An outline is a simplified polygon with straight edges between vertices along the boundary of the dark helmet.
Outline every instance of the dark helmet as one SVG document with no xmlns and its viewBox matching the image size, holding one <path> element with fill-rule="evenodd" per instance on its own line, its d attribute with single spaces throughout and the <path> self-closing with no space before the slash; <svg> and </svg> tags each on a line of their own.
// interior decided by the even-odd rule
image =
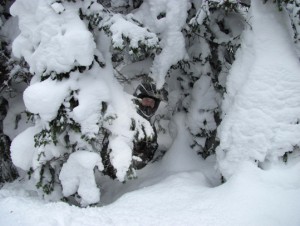
<svg viewBox="0 0 300 226">
<path fill-rule="evenodd" d="M 150 119 L 155 113 L 158 108 L 159 105 L 161 100 L 166 100 L 166 91 L 164 90 L 158 90 L 156 89 L 156 85 L 154 83 L 150 83 L 144 82 L 139 85 L 136 89 L 135 93 L 133 95 L 137 97 L 139 99 L 135 102 L 138 106 L 138 112 L 139 114 L 147 119 Z"/>
</svg>

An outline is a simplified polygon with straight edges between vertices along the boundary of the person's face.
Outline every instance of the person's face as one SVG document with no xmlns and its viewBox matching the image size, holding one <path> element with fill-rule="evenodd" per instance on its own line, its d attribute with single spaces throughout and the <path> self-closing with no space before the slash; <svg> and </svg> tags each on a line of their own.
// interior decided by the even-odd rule
<svg viewBox="0 0 300 226">
<path fill-rule="evenodd" d="M 154 108 L 155 104 L 155 100 L 151 98 L 147 97 L 143 97 L 145 98 L 142 98 L 141 102 L 142 106 L 147 107 Z"/>
</svg>

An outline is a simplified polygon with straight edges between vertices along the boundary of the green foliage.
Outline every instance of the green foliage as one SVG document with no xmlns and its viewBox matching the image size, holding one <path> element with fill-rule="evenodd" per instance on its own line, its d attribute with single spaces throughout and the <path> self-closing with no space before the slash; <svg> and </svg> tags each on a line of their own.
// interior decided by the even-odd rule
<svg viewBox="0 0 300 226">
<path fill-rule="evenodd" d="M 227 0 L 225 0 L 221 3 L 214 1 L 208 1 L 208 7 L 210 12 L 213 13 L 221 10 L 225 12 L 225 16 L 226 15 L 233 12 L 238 13 L 239 11 L 239 5 L 237 1 Z"/>
<path fill-rule="evenodd" d="M 45 164 L 47 165 L 43 165 L 41 166 L 40 175 L 40 179 L 37 183 L 36 186 L 38 189 L 42 189 L 43 192 L 48 195 L 52 192 L 54 191 L 55 181 L 55 169 L 48 163 Z"/>
<path fill-rule="evenodd" d="M 70 130 L 75 132 L 76 133 L 80 133 L 81 129 L 80 130 L 80 125 L 73 120 L 73 119 L 68 116 L 67 112 L 71 110 L 78 105 L 78 102 L 73 97 L 69 99 L 70 107 L 68 108 L 64 106 L 66 105 L 61 105 L 60 109 L 58 110 L 57 117 L 50 122 L 48 128 L 43 130 L 39 133 L 34 136 L 35 146 L 36 147 L 45 146 L 52 143 L 52 144 L 57 145 L 58 143 L 58 136 L 59 136 L 64 133 L 68 133 Z M 72 92 L 71 95 L 72 97 Z"/>
</svg>

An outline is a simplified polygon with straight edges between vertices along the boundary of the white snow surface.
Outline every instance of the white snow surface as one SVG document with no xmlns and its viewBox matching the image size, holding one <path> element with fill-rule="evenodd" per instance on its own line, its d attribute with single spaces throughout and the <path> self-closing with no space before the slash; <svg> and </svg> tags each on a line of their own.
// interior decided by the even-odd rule
<svg viewBox="0 0 300 226">
<path fill-rule="evenodd" d="M 287 15 L 278 11 L 276 5 L 271 3 L 263 4 L 259 1 L 253 1 L 249 17 L 252 23 L 252 31 L 249 27 L 244 35 L 241 48 L 237 54 L 236 59 L 228 76 L 227 86 L 227 94 L 223 103 L 224 114 L 222 123 L 218 130 L 221 143 L 217 152 L 219 166 L 223 175 L 228 179 L 238 169 L 238 165 L 244 161 L 275 162 L 288 151 L 292 151 L 295 146 L 300 144 L 300 126 L 299 122 L 300 108 L 300 73 L 299 75 L 300 67 L 299 60 L 296 54 L 292 39 L 289 34 Z"/>
<path fill-rule="evenodd" d="M 29 64 L 31 73 L 40 75 L 54 71 L 58 73 L 62 73 L 70 71 L 76 62 L 77 63 L 82 66 L 88 66 L 92 63 L 96 46 L 94 42 L 92 34 L 88 30 L 84 23 L 78 16 L 76 8 L 67 8 L 62 14 L 57 14 L 60 10 L 57 6 L 53 8 L 45 0 L 34 0 L 30 1 L 22 0 L 18 0 L 11 6 L 11 14 L 14 16 L 18 16 L 19 22 L 20 34 L 13 43 L 13 52 L 16 57 L 24 57 L 26 61 Z"/>
<path fill-rule="evenodd" d="M 79 208 L 61 202 L 49 203 L 36 197 L 19 182 L 8 184 L 0 190 L 0 225 L 21 226 L 55 226 L 134 225 L 194 225 L 209 226 L 214 225 L 223 226 L 248 226 L 252 225 L 259 226 L 296 226 L 300 224 L 299 210 L 300 206 L 300 163 L 295 161 L 287 165 L 278 165 L 268 170 L 263 170 L 250 163 L 244 163 L 240 165 L 238 170 L 225 184 L 215 187 L 214 181 L 207 179 L 219 176 L 212 166 L 214 159 L 202 160 L 187 146 L 189 137 L 184 125 L 185 115 L 178 115 L 174 121 L 178 131 L 177 136 L 172 146 L 162 162 L 155 163 L 138 172 L 138 179 L 123 184 L 119 183 L 103 185 L 111 188 L 103 196 L 103 200 L 107 200 L 117 198 L 116 194 L 128 192 L 113 203 L 100 207 Z"/>
</svg>

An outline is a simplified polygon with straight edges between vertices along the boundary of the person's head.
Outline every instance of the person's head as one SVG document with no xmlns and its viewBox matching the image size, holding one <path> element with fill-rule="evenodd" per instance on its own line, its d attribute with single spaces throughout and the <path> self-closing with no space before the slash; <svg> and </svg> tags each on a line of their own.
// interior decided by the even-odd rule
<svg viewBox="0 0 300 226">
<path fill-rule="evenodd" d="M 155 113 L 158 108 L 160 102 L 162 98 L 161 97 L 161 92 L 157 90 L 155 84 L 151 83 L 142 83 L 137 87 L 135 92 L 134 94 L 138 99 L 139 114 L 148 119 L 150 119 Z"/>
</svg>

